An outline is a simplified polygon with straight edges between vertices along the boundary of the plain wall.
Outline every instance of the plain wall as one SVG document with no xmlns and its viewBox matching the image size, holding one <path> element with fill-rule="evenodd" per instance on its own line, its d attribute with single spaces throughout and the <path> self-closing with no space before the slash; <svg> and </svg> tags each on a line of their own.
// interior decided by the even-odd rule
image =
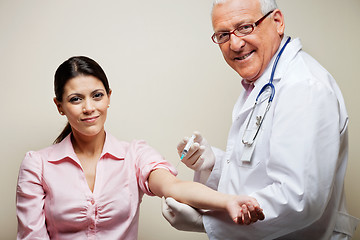
<svg viewBox="0 0 360 240">
<path fill-rule="evenodd" d="M 53 76 L 57 66 L 72 55 L 85 55 L 97 60 L 107 74 L 113 91 L 106 129 L 120 140 L 144 139 L 159 151 L 175 166 L 178 162 L 176 145 L 185 136 L 191 135 L 194 130 L 200 130 L 211 144 L 224 149 L 231 122 L 231 110 L 241 90 L 240 78 L 224 61 L 219 49 L 210 39 L 212 32 L 210 16 L 212 0 L 185 0 L 181 1 L 155 0 L 122 1 L 116 0 L 100 1 L 76 0 L 49 1 L 33 0 L 29 1 L 0 0 L 0 49 L 1 99 L 0 103 L 1 123 L 0 151 L 1 155 L 0 181 L 1 185 L 0 239 L 15 239 L 17 224 L 15 209 L 15 194 L 18 170 L 25 153 L 30 150 L 38 150 L 50 145 L 66 123 L 65 118 L 59 115 L 53 102 Z M 360 181 L 359 143 L 360 133 L 358 105 L 360 101 L 358 71 L 359 70 L 360 0 L 305 0 L 299 1 L 279 0 L 278 4 L 285 16 L 286 33 L 294 38 L 300 36 L 305 50 L 317 59 L 336 79 L 344 96 L 350 118 L 350 153 L 345 185 L 349 212 L 360 218 L 360 193 L 358 185 Z M 159 198 L 145 196 L 142 203 L 139 233 L 139 239 L 149 240 L 170 239 L 207 239 L 206 234 L 180 232 L 174 229 L 162 218 Z M 192 180 L 192 171 L 180 164 L 178 168 L 180 179 Z M 359 229 L 353 239 L 360 239 Z"/>
</svg>

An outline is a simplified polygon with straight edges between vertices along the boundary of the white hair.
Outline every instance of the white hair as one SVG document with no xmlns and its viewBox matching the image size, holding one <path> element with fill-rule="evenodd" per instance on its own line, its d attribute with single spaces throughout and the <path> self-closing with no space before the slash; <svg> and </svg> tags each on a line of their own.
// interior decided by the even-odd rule
<svg viewBox="0 0 360 240">
<path fill-rule="evenodd" d="M 265 15 L 266 14 L 270 11 L 278 8 L 276 1 L 277 0 L 258 0 L 260 4 L 261 8 L 261 12 Z M 228 0 L 214 0 L 213 5 L 214 6 L 218 4 L 220 4 L 225 2 Z"/>
</svg>

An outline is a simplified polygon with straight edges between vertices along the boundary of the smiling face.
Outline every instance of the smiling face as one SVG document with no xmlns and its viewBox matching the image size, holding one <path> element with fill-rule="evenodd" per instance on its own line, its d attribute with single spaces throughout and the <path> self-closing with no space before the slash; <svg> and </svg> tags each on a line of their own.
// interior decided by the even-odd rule
<svg viewBox="0 0 360 240">
<path fill-rule="evenodd" d="M 261 76 L 280 45 L 284 30 L 284 25 L 283 16 L 280 10 L 276 9 L 270 16 L 266 18 L 256 27 L 252 33 L 243 37 L 238 37 L 232 34 L 229 41 L 219 45 L 225 60 L 241 77 L 250 82 L 254 82 Z M 264 15 L 261 11 L 259 0 L 228 0 L 223 3 L 218 4 L 214 6 L 212 14 L 212 21 L 214 32 L 220 32 L 225 31 L 229 32 L 241 25 L 255 22 Z"/>
<path fill-rule="evenodd" d="M 110 99 L 111 91 L 107 94 L 103 84 L 99 79 L 93 76 L 80 75 L 67 81 L 64 87 L 64 91 L 62 101 L 60 102 L 54 98 L 54 101 L 57 106 L 60 113 L 66 116 L 72 128 L 73 134 L 79 136 L 85 136 L 89 137 L 97 135 L 104 132 L 104 124 L 106 120 L 108 107 L 110 103 Z"/>
</svg>

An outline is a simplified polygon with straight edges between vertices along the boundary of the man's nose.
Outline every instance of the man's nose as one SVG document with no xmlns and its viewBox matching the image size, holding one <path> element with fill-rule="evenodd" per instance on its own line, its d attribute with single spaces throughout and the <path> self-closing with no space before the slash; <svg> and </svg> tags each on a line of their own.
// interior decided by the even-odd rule
<svg viewBox="0 0 360 240">
<path fill-rule="evenodd" d="M 236 52 L 240 51 L 240 50 L 243 46 L 244 48 L 245 42 L 242 37 L 239 37 L 234 34 L 231 34 L 230 36 L 229 43 L 230 49 Z"/>
</svg>

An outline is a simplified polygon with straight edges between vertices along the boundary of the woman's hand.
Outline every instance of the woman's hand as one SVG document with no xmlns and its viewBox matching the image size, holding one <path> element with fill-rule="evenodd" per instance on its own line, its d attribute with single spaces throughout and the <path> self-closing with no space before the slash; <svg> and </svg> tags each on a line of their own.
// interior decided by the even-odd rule
<svg viewBox="0 0 360 240">
<path fill-rule="evenodd" d="M 241 225 L 245 224 L 248 225 L 255 222 L 259 220 L 264 220 L 265 216 L 262 209 L 261 210 L 259 203 L 255 200 L 257 199 L 247 196 L 231 196 L 227 204 L 226 208 L 232 220 L 236 223 Z"/>
</svg>

